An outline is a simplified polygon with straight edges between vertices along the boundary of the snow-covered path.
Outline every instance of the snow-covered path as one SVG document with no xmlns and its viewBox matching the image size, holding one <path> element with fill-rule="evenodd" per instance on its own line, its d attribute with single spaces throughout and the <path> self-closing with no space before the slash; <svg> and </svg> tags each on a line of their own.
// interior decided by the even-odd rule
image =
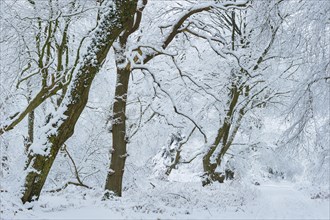
<svg viewBox="0 0 330 220">
<path fill-rule="evenodd" d="M 282 182 L 284 183 L 268 184 L 258 186 L 260 189 L 260 195 L 257 199 L 247 206 L 247 211 L 251 217 L 258 219 L 330 219 L 329 208 L 329 200 L 325 200 L 311 199 L 309 195 L 302 192 L 296 189 L 293 184 L 286 182 Z"/>
<path fill-rule="evenodd" d="M 246 206 L 239 209 L 240 211 L 220 213 L 216 213 L 216 210 L 209 210 L 212 212 L 197 215 L 191 217 L 198 219 L 206 218 L 213 219 L 330 219 L 330 200 L 311 199 L 309 195 L 295 188 L 294 184 L 287 182 L 278 182 L 274 183 L 263 184 L 256 187 L 259 194 L 255 200 L 248 202 Z"/>
</svg>

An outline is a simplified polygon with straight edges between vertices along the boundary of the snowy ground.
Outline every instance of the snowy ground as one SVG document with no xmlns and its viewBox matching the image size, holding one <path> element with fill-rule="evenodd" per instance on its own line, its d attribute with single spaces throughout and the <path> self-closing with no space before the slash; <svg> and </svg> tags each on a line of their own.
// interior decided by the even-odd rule
<svg viewBox="0 0 330 220">
<path fill-rule="evenodd" d="M 238 217 L 245 218 L 243 217 L 258 219 L 329 219 L 330 215 L 329 214 L 329 199 L 323 200 L 311 199 L 311 196 L 306 193 L 295 188 L 293 184 L 287 182 L 281 183 L 275 183 L 267 184 L 259 186 L 260 196 L 256 200 L 251 202 L 245 209 L 245 215 L 237 216 Z"/>
<path fill-rule="evenodd" d="M 292 183 L 286 182 L 273 182 L 263 183 L 258 186 L 252 185 L 249 187 L 238 183 L 216 184 L 210 187 L 202 188 L 198 183 L 191 183 L 154 181 L 155 188 L 150 184 L 145 187 L 145 191 L 141 190 L 130 190 L 126 191 L 122 198 L 115 198 L 109 201 L 101 201 L 102 192 L 94 190 L 84 191 L 75 187 L 69 188 L 62 192 L 54 194 L 44 194 L 39 201 L 33 204 L 33 210 L 27 210 L 28 204 L 24 207 L 20 207 L 19 202 L 3 203 L 10 200 L 5 193 L 2 194 L 1 215 L 1 219 L 330 219 L 329 208 L 329 198 L 322 198 L 312 199 L 310 194 L 305 191 L 299 190 Z"/>
</svg>

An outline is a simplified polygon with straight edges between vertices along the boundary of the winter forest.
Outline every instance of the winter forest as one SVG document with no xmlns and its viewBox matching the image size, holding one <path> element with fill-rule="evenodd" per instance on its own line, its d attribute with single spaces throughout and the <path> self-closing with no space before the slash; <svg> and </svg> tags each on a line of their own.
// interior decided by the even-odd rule
<svg viewBox="0 0 330 220">
<path fill-rule="evenodd" d="M 325 0 L 10 0 L 0 0 L 0 147 L 1 151 L 0 190 L 0 219 L 330 219 L 330 1 Z"/>
</svg>

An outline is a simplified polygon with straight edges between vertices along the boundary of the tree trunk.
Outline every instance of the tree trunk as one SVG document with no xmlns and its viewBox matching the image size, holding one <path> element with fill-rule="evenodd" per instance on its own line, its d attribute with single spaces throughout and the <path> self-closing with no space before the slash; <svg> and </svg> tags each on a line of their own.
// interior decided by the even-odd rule
<svg viewBox="0 0 330 220">
<path fill-rule="evenodd" d="M 138 29 L 142 18 L 142 13 L 147 3 L 147 0 L 143 0 L 136 13 L 135 19 L 131 19 L 127 20 L 127 27 L 124 33 L 122 33 L 118 39 L 118 44 L 114 47 L 117 71 L 117 79 L 113 107 L 112 136 L 112 147 L 110 151 L 111 155 L 110 164 L 106 180 L 105 187 L 106 192 L 104 196 L 104 199 L 110 198 L 110 192 L 117 196 L 122 196 L 122 183 L 125 166 L 126 157 L 128 156 L 127 151 L 126 123 L 126 110 L 129 80 L 131 72 L 131 66 L 125 55 L 127 41 L 130 35 Z"/>
<path fill-rule="evenodd" d="M 35 114 L 33 109 L 28 115 L 28 135 L 26 139 L 25 137 L 25 152 L 28 153 L 29 148 L 32 144 L 34 140 L 34 126 Z M 28 100 L 29 103 L 31 100 L 31 91 L 29 91 Z M 28 86 L 31 87 L 30 82 L 28 82 Z"/>
<path fill-rule="evenodd" d="M 34 123 L 35 117 L 34 110 L 32 111 L 28 114 L 28 137 L 26 138 L 25 149 L 26 153 L 28 153 L 29 149 L 29 148 L 32 144 L 34 139 Z"/>
<path fill-rule="evenodd" d="M 227 128 L 226 123 L 227 125 L 226 121 L 223 126 L 218 130 L 218 134 L 214 142 L 211 146 L 207 153 L 204 155 L 203 160 L 204 180 L 202 181 L 202 185 L 204 186 L 210 184 L 211 182 L 218 181 L 221 183 L 223 182 L 224 178 L 225 177 L 218 173 L 216 173 L 217 163 L 212 163 L 211 158 L 218 146 L 222 140 L 224 135 L 224 130 Z"/>
<path fill-rule="evenodd" d="M 127 154 L 127 143 L 128 141 L 126 135 L 126 110 L 129 80 L 131 73 L 131 66 L 125 55 L 127 41 L 130 35 L 138 29 L 142 18 L 142 12 L 148 0 L 143 0 L 139 10 L 137 10 L 136 19 L 127 21 L 130 27 L 118 38 L 118 44 L 114 47 L 116 62 L 117 79 L 116 83 L 115 94 L 113 105 L 112 126 L 111 133 L 112 131 L 112 147 L 110 150 L 111 155 L 110 164 L 106 180 L 105 187 L 106 192 L 103 199 L 109 199 L 112 193 L 116 196 L 122 197 L 122 184 Z"/>
<path fill-rule="evenodd" d="M 232 119 L 234 115 L 235 110 L 241 90 L 234 84 L 231 89 L 230 95 L 231 99 L 229 103 L 229 109 L 224 120 L 222 127 L 218 130 L 218 134 L 214 142 L 211 146 L 207 153 L 203 156 L 203 162 L 204 176 L 205 178 L 202 183 L 204 187 L 212 182 L 217 181 L 223 183 L 225 178 L 225 174 L 216 172 L 216 168 L 221 165 L 221 161 L 223 157 L 231 145 L 227 143 L 229 135 L 231 129 Z M 216 158 L 215 162 L 211 162 L 211 158 L 216 150 L 221 142 L 221 149 L 219 154 Z"/>
<path fill-rule="evenodd" d="M 117 196 L 121 196 L 122 192 L 122 182 L 127 154 L 126 148 L 127 144 L 126 133 L 126 104 L 130 73 L 131 73 L 130 66 L 131 65 L 127 65 L 124 69 L 118 67 L 124 60 L 116 60 L 117 68 L 117 80 L 116 85 L 115 96 L 113 106 L 113 112 L 112 135 L 112 140 L 111 159 L 110 166 L 107 177 L 105 186 L 105 190 L 111 191 Z M 124 57 L 122 53 L 123 52 L 122 47 L 119 51 L 115 49 L 116 57 Z M 109 193 L 106 193 L 106 198 L 109 198 Z"/>
<path fill-rule="evenodd" d="M 127 28 L 127 21 L 133 18 L 136 8 L 136 1 L 124 0 L 114 0 L 115 7 L 112 6 L 112 1 L 110 1 L 103 15 L 103 19 L 99 23 L 97 28 L 94 32 L 93 40 L 88 48 L 87 54 L 85 55 L 73 78 L 67 93 L 58 111 L 46 126 L 44 135 L 41 140 L 34 143 L 30 148 L 27 164 L 27 177 L 26 175 L 22 199 L 23 203 L 38 199 L 51 167 L 60 148 L 65 142 L 73 134 L 75 125 L 88 100 L 88 95 L 93 79 L 103 63 L 107 55 L 110 48 L 121 32 Z"/>
</svg>

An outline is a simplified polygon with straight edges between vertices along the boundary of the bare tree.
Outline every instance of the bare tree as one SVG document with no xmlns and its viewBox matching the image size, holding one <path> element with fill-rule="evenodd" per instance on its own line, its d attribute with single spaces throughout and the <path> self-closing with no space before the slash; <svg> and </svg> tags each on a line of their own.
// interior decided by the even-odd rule
<svg viewBox="0 0 330 220">
<path fill-rule="evenodd" d="M 137 14 L 136 22 L 132 24 L 131 30 L 126 31 L 119 39 L 118 42 L 114 47 L 116 56 L 117 74 L 117 79 L 115 95 L 115 100 L 113 106 L 113 121 L 112 126 L 113 144 L 111 150 L 111 162 L 105 186 L 105 189 L 110 191 L 120 197 L 122 193 L 122 182 L 125 166 L 125 162 L 127 155 L 127 147 L 128 137 L 126 134 L 126 111 L 128 88 L 129 81 L 132 70 L 142 69 L 153 75 L 148 69 L 148 68 L 144 65 L 157 56 L 166 54 L 165 50 L 179 33 L 181 33 L 181 29 L 186 20 L 195 14 L 217 8 L 220 10 L 226 10 L 232 8 L 241 8 L 247 6 L 247 2 L 243 3 L 236 3 L 232 2 L 218 3 L 211 2 L 208 4 L 200 4 L 193 5 L 189 8 L 183 9 L 178 19 L 172 24 L 167 27 L 168 29 L 160 44 L 160 48 L 147 46 L 141 44 L 131 51 L 139 54 L 139 56 L 133 56 L 132 59 L 124 54 L 127 52 L 127 39 L 139 26 L 139 22 L 141 21 L 142 11 L 148 1 L 143 1 L 143 5 Z M 177 111 L 176 106 L 173 106 L 175 113 L 188 117 Z M 109 197 L 111 193 L 107 192 L 105 198 Z M 202 130 L 197 126 L 200 131 Z M 139 58 L 143 57 L 142 60 Z"/>
<path fill-rule="evenodd" d="M 272 51 L 274 44 L 279 33 L 279 29 L 287 15 L 282 13 L 279 9 L 280 2 L 271 1 L 266 3 L 257 2 L 253 2 L 250 8 L 244 10 L 218 11 L 212 14 L 209 24 L 201 19 L 192 20 L 186 25 L 182 32 L 189 36 L 196 37 L 206 40 L 222 62 L 227 63 L 225 71 L 227 75 L 221 78 L 223 87 L 219 93 L 223 95 L 220 99 L 213 96 L 216 103 L 217 103 L 220 116 L 220 125 L 213 141 L 209 145 L 205 152 L 203 159 L 204 178 L 203 185 L 206 185 L 214 181 L 223 182 L 225 178 L 232 178 L 234 173 L 223 165 L 224 157 L 231 146 L 242 124 L 244 118 L 248 113 L 254 109 L 264 107 L 271 103 L 285 93 L 285 91 L 279 91 L 267 82 L 267 69 L 270 65 L 268 61 L 279 55 Z M 252 19 L 260 19 L 260 24 L 261 28 L 256 27 L 256 23 Z M 254 14 L 254 10 L 259 10 L 260 14 Z M 216 77 L 222 76 L 220 72 Z M 259 44 L 258 48 L 254 44 Z M 272 19 L 268 18 L 272 15 Z M 206 91 L 206 87 L 202 90 Z"/>
<path fill-rule="evenodd" d="M 72 77 L 70 84 L 61 104 L 57 111 L 52 115 L 50 120 L 44 127 L 44 131 L 38 141 L 35 141 L 30 148 L 27 164 L 27 174 L 25 179 L 25 183 L 22 200 L 24 203 L 38 198 L 42 189 L 51 167 L 61 146 L 65 143 L 66 140 L 72 136 L 76 122 L 86 105 L 91 84 L 95 76 L 106 59 L 108 52 L 113 43 L 122 32 L 128 28 L 134 16 L 136 9 L 136 1 L 119 1 L 110 1 L 104 2 L 104 7 L 101 18 L 92 36 L 92 41 L 89 46 L 86 53 L 80 61 Z"/>
</svg>

